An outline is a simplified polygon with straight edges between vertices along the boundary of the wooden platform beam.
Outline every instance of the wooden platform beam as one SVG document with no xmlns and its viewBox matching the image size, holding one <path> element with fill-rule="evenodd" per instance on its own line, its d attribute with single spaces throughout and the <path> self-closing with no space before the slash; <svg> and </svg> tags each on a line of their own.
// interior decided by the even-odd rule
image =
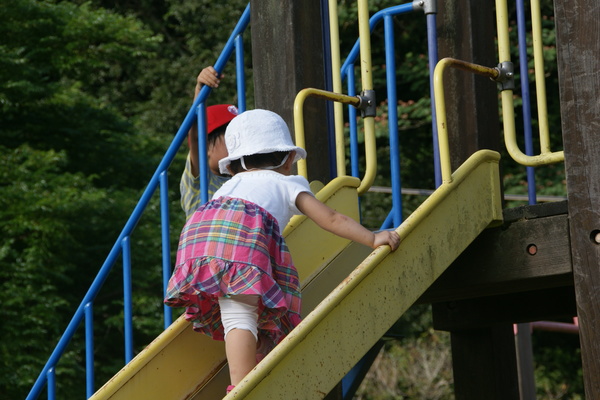
<svg viewBox="0 0 600 400">
<path fill-rule="evenodd" d="M 573 281 L 569 233 L 569 222 L 566 202 L 533 205 L 504 210 L 504 224 L 500 227 L 488 229 L 481 235 L 462 253 L 448 270 L 425 293 L 418 301 L 423 304 L 482 297 L 573 285 Z"/>
</svg>

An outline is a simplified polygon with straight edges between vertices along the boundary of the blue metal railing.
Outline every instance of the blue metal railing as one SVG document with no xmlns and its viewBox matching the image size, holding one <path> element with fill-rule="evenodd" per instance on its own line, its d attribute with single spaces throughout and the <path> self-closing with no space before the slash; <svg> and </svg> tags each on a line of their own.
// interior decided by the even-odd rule
<svg viewBox="0 0 600 400">
<path fill-rule="evenodd" d="M 390 152 L 392 199 L 392 210 L 380 228 L 387 229 L 393 226 L 399 226 L 403 220 L 402 211 L 401 181 L 400 170 L 400 143 L 398 131 L 398 116 L 397 109 L 395 47 L 393 16 L 405 14 L 420 10 L 424 10 L 426 14 L 428 51 L 430 76 L 430 90 L 432 118 L 434 166 L 436 187 L 441 184 L 441 179 L 433 89 L 433 70 L 438 60 L 436 20 L 436 10 L 432 2 L 423 2 L 427 5 L 423 8 L 421 2 L 413 2 L 384 9 L 374 14 L 370 19 L 369 24 L 371 33 L 379 23 L 383 21 L 386 63 L 386 76 L 388 107 L 388 130 L 390 145 Z M 349 105 L 348 110 L 349 115 L 351 174 L 355 177 L 359 177 L 358 152 L 358 139 L 356 123 L 356 109 Z M 352 96 L 356 95 L 354 70 L 360 49 L 360 43 L 358 39 L 341 68 L 341 77 L 346 79 L 348 88 L 348 95 Z"/>
<path fill-rule="evenodd" d="M 146 188 L 83 299 L 29 393 L 26 400 L 36 400 L 46 385 L 48 398 L 54 400 L 56 396 L 56 383 L 55 368 L 81 323 L 85 319 L 86 357 L 86 394 L 89 399 L 94 392 L 93 321 L 93 303 L 119 256 L 123 258 L 125 362 L 129 362 L 134 356 L 133 343 L 130 237 L 157 188 L 160 193 L 163 276 L 163 284 L 165 289 L 171 272 L 169 225 L 169 212 L 167 171 L 196 119 L 196 113 L 200 103 L 205 101 L 210 91 L 209 87 L 204 87 L 188 113 Z M 249 4 L 246 8 L 215 65 L 216 71 L 221 72 L 235 49 L 237 57 L 243 59 L 241 35 L 249 23 L 250 17 Z M 165 328 L 172 323 L 171 309 L 165 306 Z M 199 153 L 206 158 L 206 151 Z"/>
<path fill-rule="evenodd" d="M 525 146 L 525 154 L 530 156 L 534 154 L 532 130 L 531 101 L 531 97 L 529 87 L 529 73 L 528 68 L 527 45 L 526 32 L 525 11 L 524 0 L 517 0 L 516 5 L 518 40 L 519 58 L 522 104 L 523 119 Z M 535 171 L 535 167 L 526 167 L 528 187 L 529 204 L 536 204 Z"/>
</svg>

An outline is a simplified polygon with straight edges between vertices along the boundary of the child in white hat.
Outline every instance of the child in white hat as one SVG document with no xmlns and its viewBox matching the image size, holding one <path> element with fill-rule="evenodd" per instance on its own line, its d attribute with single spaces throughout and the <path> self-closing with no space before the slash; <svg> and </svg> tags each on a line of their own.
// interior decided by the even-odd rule
<svg viewBox="0 0 600 400">
<path fill-rule="evenodd" d="M 186 319 L 192 321 L 195 330 L 206 334 L 217 340 L 225 340 L 231 383 L 228 392 L 252 369 L 272 344 L 279 343 L 300 321 L 300 289 L 298 276 L 282 234 L 283 230 L 293 215 L 303 214 L 315 221 L 319 226 L 335 234 L 374 248 L 388 244 L 393 251 L 399 246 L 399 235 L 394 231 L 371 232 L 351 218 L 337 212 L 315 198 L 305 177 L 290 174 L 293 164 L 298 160 L 306 157 L 306 151 L 294 145 L 287 125 L 280 116 L 270 111 L 257 109 L 241 113 L 230 122 L 225 134 L 228 156 L 219 161 L 220 172 L 234 175 L 214 195 L 212 200 L 199 208 L 187 222 L 181 234 L 175 269 L 169 283 L 165 303 L 174 307 L 186 307 Z"/>
</svg>

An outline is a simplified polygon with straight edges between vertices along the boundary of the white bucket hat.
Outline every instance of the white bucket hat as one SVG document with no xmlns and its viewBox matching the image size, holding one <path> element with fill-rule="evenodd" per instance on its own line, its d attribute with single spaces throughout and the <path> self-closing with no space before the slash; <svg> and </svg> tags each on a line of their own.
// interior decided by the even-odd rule
<svg viewBox="0 0 600 400">
<path fill-rule="evenodd" d="M 226 129 L 225 136 L 225 142 L 229 155 L 218 162 L 221 174 L 230 174 L 226 167 L 233 161 L 249 155 L 270 153 L 280 151 L 285 152 L 296 151 L 294 162 L 306 158 L 306 151 L 293 143 L 289 129 L 284 120 L 277 114 L 268 110 L 258 109 L 243 112 L 237 116 L 231 121 Z"/>
</svg>

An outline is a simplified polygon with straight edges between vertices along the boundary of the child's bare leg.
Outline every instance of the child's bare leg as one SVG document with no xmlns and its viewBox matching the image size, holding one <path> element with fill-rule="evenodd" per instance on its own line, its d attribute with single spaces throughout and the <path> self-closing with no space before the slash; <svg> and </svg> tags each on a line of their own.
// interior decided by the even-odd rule
<svg viewBox="0 0 600 400">
<path fill-rule="evenodd" d="M 228 298 L 221 297 L 219 300 L 222 321 L 225 334 L 225 341 L 226 353 L 229 364 L 231 385 L 235 386 L 242 380 L 244 376 L 256 366 L 256 358 L 258 307 L 259 295 L 233 295 Z"/>
<path fill-rule="evenodd" d="M 254 336 L 250 331 L 242 329 L 232 329 L 227 335 L 225 343 L 227 360 L 228 358 L 231 384 L 235 386 L 256 366 L 256 340 Z"/>
</svg>

